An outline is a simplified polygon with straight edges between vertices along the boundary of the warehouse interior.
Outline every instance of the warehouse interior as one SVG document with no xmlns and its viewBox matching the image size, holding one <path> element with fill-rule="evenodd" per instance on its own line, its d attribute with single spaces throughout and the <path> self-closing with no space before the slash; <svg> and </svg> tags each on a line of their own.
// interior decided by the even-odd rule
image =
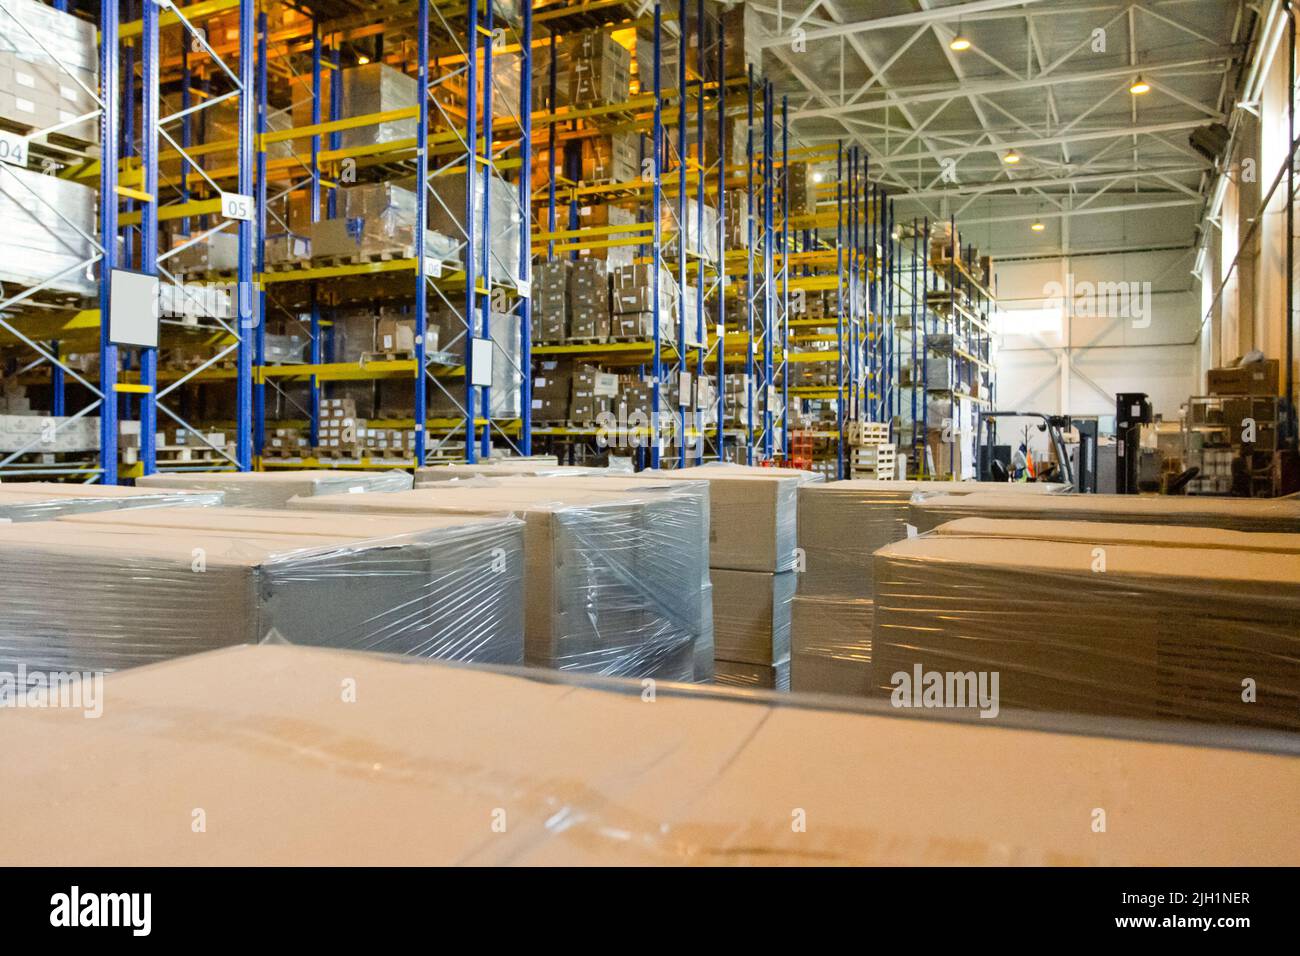
<svg viewBox="0 0 1300 956">
<path fill-rule="evenodd" d="M 0 740 L 7 757 L 5 862 L 72 865 L 672 865 L 1247 866 L 1300 863 L 1291 812 L 1300 797 L 1300 435 L 1296 412 L 1296 11 L 1287 0 L 0 0 Z"/>
</svg>

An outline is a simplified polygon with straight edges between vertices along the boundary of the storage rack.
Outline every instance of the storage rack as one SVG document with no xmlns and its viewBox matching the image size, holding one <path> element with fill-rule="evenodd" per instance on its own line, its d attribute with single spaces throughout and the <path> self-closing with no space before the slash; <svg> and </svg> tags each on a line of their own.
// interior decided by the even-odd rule
<svg viewBox="0 0 1300 956">
<path fill-rule="evenodd" d="M 978 408 L 992 408 L 996 398 L 993 346 L 992 315 L 995 302 L 991 275 L 977 276 L 975 247 L 961 244 L 955 220 L 939 220 L 947 239 L 938 238 L 947 254 L 934 255 L 937 226 L 928 218 L 914 220 L 897 243 L 908 261 L 906 271 L 899 270 L 894 285 L 908 300 L 908 320 L 902 338 L 911 355 L 911 384 L 900 408 L 910 405 L 912 427 L 909 436 L 909 473 L 924 478 L 950 478 L 959 472 L 961 450 L 966 446 L 973 450 Z M 943 369 L 940 385 L 931 387 L 930 368 Z"/>
<path fill-rule="evenodd" d="M 323 0 L 306 8 L 215 0 L 172 8 L 134 1 L 122 4 L 126 24 L 105 4 L 101 51 L 103 158 L 61 156 L 61 177 L 101 187 L 101 227 L 89 265 L 100 264 L 99 309 L 76 308 L 33 322 L 28 292 L 0 303 L 2 329 L 37 354 L 25 377 L 48 374 L 57 415 L 74 395 L 89 397 L 77 416 L 100 412 L 101 452 L 92 459 L 32 467 L 12 454 L 0 460 L 0 470 L 111 481 L 161 470 L 229 468 L 402 468 L 444 457 L 474 461 L 499 449 L 531 455 L 535 445 L 573 456 L 598 444 L 597 427 L 532 425 L 530 391 L 534 361 L 550 356 L 579 357 L 642 374 L 652 385 L 653 409 L 639 465 L 680 467 L 713 459 L 772 464 L 794 460 L 792 400 L 834 402 L 828 468 L 845 475 L 845 430 L 853 420 L 890 422 L 896 433 L 913 408 L 912 458 L 922 472 L 930 410 L 925 391 L 903 383 L 898 357 L 918 344 L 898 315 L 914 312 L 924 340 L 959 317 L 987 343 L 990 295 L 960 260 L 937 269 L 894 233 L 893 203 L 870 178 L 867 157 L 856 148 L 792 146 L 785 100 L 753 70 L 727 76 L 724 33 L 707 40 L 704 0 L 641 4 L 400 0 L 379 9 L 343 0 Z M 679 313 L 673 342 L 661 337 L 659 315 L 646 341 L 533 345 L 530 306 L 533 260 L 627 246 L 670 278 L 680 302 L 691 281 L 702 292 Z M 281 206 L 306 195 L 312 222 L 336 212 L 342 185 L 402 177 L 428 185 L 416 191 L 417 221 L 424 222 L 438 182 L 464 176 L 466 201 L 456 267 L 429 255 L 420 229 L 409 255 L 291 267 L 268 258 L 269 239 L 284 227 Z M 554 108 L 555 68 L 551 67 L 549 107 L 534 107 L 533 54 L 567 32 L 599 24 L 652 30 L 655 69 L 628 102 L 586 109 Z M 411 453 L 380 458 L 267 457 L 269 426 L 301 426 L 317 445 L 321 399 L 342 383 L 411 382 L 410 418 L 373 419 L 372 424 L 415 431 Z M 160 368 L 157 349 L 119 349 L 108 340 L 109 271 L 115 266 L 158 275 L 177 303 L 191 300 L 186 280 L 230 282 L 227 311 L 163 318 L 162 348 L 200 340 L 208 350 L 188 368 Z M 360 280 L 380 288 L 415 325 L 414 355 L 356 363 L 335 356 L 340 284 Z M 648 133 L 653 174 L 635 182 L 589 184 L 556 169 L 556 146 L 612 124 Z M 417 74 L 419 105 L 385 112 L 343 116 L 342 75 L 360 48 Z M 508 183 L 521 221 L 519 265 L 501 276 L 484 237 L 499 230 L 491 202 L 476 202 L 475 184 Z M 835 181 L 819 188 L 821 204 L 810 216 L 790 216 L 788 171 L 794 161 L 834 165 Z M 494 413 L 491 387 L 475 385 L 476 338 L 518 384 L 520 408 Z M 651 209 L 630 227 L 579 230 L 578 203 L 632 199 Z M 704 235 L 706 203 L 718 209 L 717 262 L 665 248 L 665 229 Z M 236 235 L 233 268 L 180 275 L 176 258 Z M 301 323 L 308 344 L 304 362 L 267 358 L 268 322 Z M 435 353 L 425 348 L 430 306 L 454 308 L 463 331 Z M 206 453 L 193 461 L 162 459 L 154 438 L 160 420 Z M 792 295 L 831 291 L 839 307 L 825 323 L 792 314 Z M 99 346 L 101 375 L 97 386 L 65 360 L 78 335 Z M 347 132 L 403 121 L 414 134 L 349 148 Z M 119 420 L 139 420 L 138 461 L 118 469 Z M 667 386 L 713 374 L 715 393 L 672 405 Z M 309 92 L 311 116 L 290 121 L 283 93 L 296 81 Z M 831 380 L 817 388 L 798 385 L 793 372 L 818 363 L 832 365 Z M 221 199 L 228 192 L 251 201 L 252 218 L 229 219 Z M 726 209 L 743 202 L 743 244 L 729 241 Z M 729 420 L 727 395 L 739 376 L 748 411 Z M 546 150 L 552 176 L 532 183 L 533 150 Z M 517 321 L 517 346 L 492 331 L 501 313 Z M 451 400 L 456 415 L 418 415 L 433 396 Z M 518 95 L 503 92 L 500 63 L 519 67 Z M 706 158 L 707 116 L 719 115 L 715 159 Z M 463 93 L 462 109 L 448 110 L 438 95 L 454 85 Z M 233 402 L 203 401 L 204 388 L 233 389 Z M 953 355 L 987 375 L 987 353 Z M 222 131 L 207 119 L 220 105 L 235 115 Z M 688 69 L 689 49 L 717 73 Z M 676 83 L 659 69 L 676 49 Z M 228 36 L 207 35 L 216 23 L 234 24 Z M 923 370 L 933 351 L 922 345 L 918 358 Z M 185 240 L 162 241 L 178 224 Z M 947 395 L 956 417 L 963 394 Z M 556 220 L 564 198 L 571 221 Z M 213 430 L 234 434 L 229 448 Z"/>
</svg>

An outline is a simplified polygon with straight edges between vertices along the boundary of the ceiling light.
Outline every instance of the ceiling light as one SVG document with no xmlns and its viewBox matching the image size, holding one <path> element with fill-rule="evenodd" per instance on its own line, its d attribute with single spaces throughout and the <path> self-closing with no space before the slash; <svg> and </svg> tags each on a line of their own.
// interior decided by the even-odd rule
<svg viewBox="0 0 1300 956">
<path fill-rule="evenodd" d="M 1140 74 L 1130 87 L 1129 92 L 1135 95 L 1141 95 L 1151 91 L 1151 86 Z"/>
<path fill-rule="evenodd" d="M 812 179 L 814 183 L 822 183 L 824 179 L 824 175 L 820 172 L 817 172 L 812 175 Z"/>
<path fill-rule="evenodd" d="M 1020 162 L 1022 158 L 1020 154 L 1013 149 L 1012 149 L 1003 156 L 1004 163 L 1015 165 Z"/>
<path fill-rule="evenodd" d="M 1046 228 L 1045 224 L 1041 220 L 1037 220 L 1031 224 L 1031 230 L 1035 232 L 1044 232 Z"/>
<path fill-rule="evenodd" d="M 971 48 L 972 44 L 968 38 L 960 34 L 954 36 L 949 45 L 951 50 L 959 52 L 965 51 Z"/>
<path fill-rule="evenodd" d="M 359 55 L 357 58 L 357 63 L 360 65 L 365 65 L 370 63 L 370 57 L 363 55 Z"/>
</svg>

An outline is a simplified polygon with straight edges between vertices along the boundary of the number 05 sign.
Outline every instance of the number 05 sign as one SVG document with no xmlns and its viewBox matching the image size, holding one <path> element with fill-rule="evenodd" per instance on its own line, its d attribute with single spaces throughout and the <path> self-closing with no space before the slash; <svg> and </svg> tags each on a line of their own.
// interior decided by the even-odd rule
<svg viewBox="0 0 1300 956">
<path fill-rule="evenodd" d="M 252 221 L 254 216 L 254 203 L 252 197 L 243 194 L 220 192 L 220 203 L 221 213 L 225 218 L 243 221 Z"/>
</svg>

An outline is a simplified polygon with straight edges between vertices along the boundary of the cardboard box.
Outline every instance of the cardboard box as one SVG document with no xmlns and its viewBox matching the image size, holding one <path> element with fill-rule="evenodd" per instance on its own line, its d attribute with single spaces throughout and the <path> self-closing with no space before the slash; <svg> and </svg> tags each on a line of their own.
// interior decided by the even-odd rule
<svg viewBox="0 0 1300 956">
<path fill-rule="evenodd" d="M 791 604 L 791 647 L 790 690 L 801 693 L 824 693 L 864 697 L 871 691 L 872 642 L 874 605 L 871 599 L 807 597 L 797 593 Z"/>
<path fill-rule="evenodd" d="M 792 570 L 778 574 L 712 569 L 710 575 L 713 587 L 713 609 L 715 660 L 773 666 L 790 660 L 791 603 L 795 595 L 796 575 Z"/>
<path fill-rule="evenodd" d="M 891 675 L 915 671 L 999 674 L 1000 708 L 1162 720 L 1183 720 L 1300 730 L 1300 662 L 1284 648 L 1294 644 L 1294 619 L 1300 607 L 1300 538 L 1288 535 L 1258 536 L 1205 528 L 1093 525 L 1032 521 L 975 533 L 966 528 L 895 542 L 875 555 L 875 627 L 872 651 L 873 693 L 886 697 L 894 690 Z M 1242 691 L 1247 676 L 1258 686 L 1257 699 L 1247 702 Z"/>
<path fill-rule="evenodd" d="M 224 505 L 232 507 L 269 508 L 285 507 L 291 498 L 364 492 L 399 491 L 412 488 L 412 475 L 400 470 L 378 472 L 317 470 L 311 471 L 277 472 L 168 473 L 143 476 L 136 479 L 137 487 L 153 489 L 181 489 L 224 493 Z"/>
<path fill-rule="evenodd" d="M 64 866 L 125 865 L 705 865 L 944 865 L 1295 866 L 1300 855 L 1291 831 L 1300 789 L 1300 763 L 1294 756 L 1218 746 L 1186 735 L 1169 741 L 1120 739 L 1082 722 L 1066 734 L 1024 725 L 999 728 L 782 705 L 765 695 L 679 694 L 661 686 L 653 707 L 633 695 L 551 675 L 549 680 L 318 649 L 265 646 L 223 650 L 109 676 L 98 721 L 50 709 L 13 709 L 0 724 L 0 742 L 12 765 L 0 802 L 8 826 L 0 860 Z M 511 780 L 516 794 L 506 831 L 484 839 L 484 808 L 494 806 L 497 780 Z M 187 810 L 178 821 L 175 794 L 200 794 L 210 827 L 194 840 Z M 1111 826 L 1102 840 L 1085 824 L 1101 785 Z M 344 676 L 356 681 L 358 703 L 340 706 L 338 689 Z M 804 808 L 811 824 L 805 833 L 790 827 L 791 807 Z M 934 786 L 934 767 L 940 763 L 960 787 Z M 554 826 L 555 804 L 571 808 L 572 826 Z M 812 742 L 833 749 L 833 758 L 809 759 Z M 88 765 L 96 766 L 98 787 L 81 786 Z M 664 834 L 692 833 L 688 852 Z M 304 732 L 316 743 L 304 757 Z"/>
<path fill-rule="evenodd" d="M 1268 359 L 1262 362 L 1236 367 L 1212 369 L 1207 372 L 1207 392 L 1212 395 L 1250 395 L 1275 396 L 1279 394 L 1279 362 L 1275 359 Z"/>
<path fill-rule="evenodd" d="M 373 522 L 228 508 L 133 508 L 67 516 L 57 520 L 0 526 L 0 551 L 5 605 L 40 626 L 9 629 L 0 651 L 0 670 L 106 671 L 141 665 L 211 648 L 268 640 L 499 663 L 521 660 L 522 528 L 514 520 L 441 522 L 401 519 Z M 40 579 L 63 581 L 60 602 L 38 599 Z M 498 548 L 504 573 L 499 576 L 481 573 L 492 561 Z"/>
</svg>

